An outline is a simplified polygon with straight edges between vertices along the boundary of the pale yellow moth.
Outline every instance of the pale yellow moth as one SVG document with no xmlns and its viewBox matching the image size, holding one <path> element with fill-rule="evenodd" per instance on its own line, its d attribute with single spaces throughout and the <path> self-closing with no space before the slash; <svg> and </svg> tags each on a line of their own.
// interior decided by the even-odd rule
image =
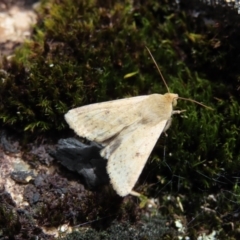
<svg viewBox="0 0 240 240">
<path fill-rule="evenodd" d="M 102 157 L 108 160 L 107 165 L 107 171 L 112 185 L 117 194 L 123 197 L 129 194 L 139 195 L 132 190 L 140 175 L 145 164 L 161 133 L 166 131 L 169 127 L 171 122 L 171 116 L 176 113 L 180 113 L 182 111 L 174 111 L 173 106 L 177 104 L 178 94 L 171 93 L 169 92 L 163 95 L 159 94 L 154 94 L 134 97 L 105 102 L 92 104 L 73 109 L 65 114 L 65 119 L 71 128 L 80 136 L 96 142 L 100 144 L 104 147 L 100 153 Z M 162 75 L 149 49 L 147 49 L 162 76 Z M 168 89 L 164 78 L 162 77 L 165 84 Z M 189 99 L 191 101 L 196 101 Z"/>
</svg>

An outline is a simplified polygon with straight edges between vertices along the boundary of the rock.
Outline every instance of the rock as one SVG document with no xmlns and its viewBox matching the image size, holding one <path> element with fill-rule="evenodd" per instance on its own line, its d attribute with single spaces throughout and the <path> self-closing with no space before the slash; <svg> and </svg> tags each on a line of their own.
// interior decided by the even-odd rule
<svg viewBox="0 0 240 240">
<path fill-rule="evenodd" d="M 58 144 L 56 151 L 49 153 L 56 159 L 66 168 L 71 171 L 77 172 L 81 177 L 85 186 L 90 189 L 95 189 L 99 186 L 109 183 L 109 178 L 106 170 L 107 160 L 102 158 L 99 153 L 102 147 L 96 143 L 92 142 L 88 145 L 84 144 L 81 142 L 73 138 L 66 139 L 59 139 Z"/>
</svg>

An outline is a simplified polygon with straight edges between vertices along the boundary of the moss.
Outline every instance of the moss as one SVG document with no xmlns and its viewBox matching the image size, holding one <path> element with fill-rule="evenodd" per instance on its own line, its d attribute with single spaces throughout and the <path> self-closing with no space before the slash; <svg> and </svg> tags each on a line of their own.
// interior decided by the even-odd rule
<svg viewBox="0 0 240 240">
<path fill-rule="evenodd" d="M 17 234 L 18 234 L 21 228 L 21 224 L 19 221 L 18 215 L 17 214 L 14 209 L 10 206 L 4 205 L 6 204 L 1 203 L 0 206 L 0 225 L 1 231 L 4 236 L 12 237 Z"/>
<path fill-rule="evenodd" d="M 79 1 L 63 0 L 60 5 L 58 1 L 43 1 L 40 11 L 39 23 L 35 28 L 35 33 L 32 40 L 25 43 L 23 47 L 16 52 L 16 57 L 9 62 L 4 60 L 2 65 L 7 72 L 0 87 L 2 99 L 0 107 L 1 111 L 0 118 L 5 125 L 17 126 L 18 130 L 32 131 L 37 130 L 46 131 L 54 129 L 62 129 L 66 127 L 63 117 L 64 113 L 70 108 L 93 102 L 107 100 L 132 95 L 145 94 L 149 92 L 159 92 L 162 88 L 157 72 L 153 76 L 152 71 L 153 66 L 152 62 L 147 60 L 149 57 L 143 46 L 147 45 L 152 50 L 164 73 L 169 72 L 173 75 L 180 71 L 184 72 L 186 67 L 179 58 L 175 50 L 175 44 L 176 35 L 186 25 L 183 20 L 179 20 L 179 14 L 173 12 L 173 4 L 168 7 L 168 3 L 162 5 L 152 2 L 142 4 L 138 3 L 132 4 L 129 0 L 123 3 L 115 2 L 104 3 L 96 1 Z M 137 70 L 140 74 L 128 79 L 123 79 L 123 75 Z M 171 87 L 171 78 L 168 83 Z"/>
<path fill-rule="evenodd" d="M 160 216 L 154 216 L 156 217 L 143 219 L 141 224 L 139 224 L 136 226 L 131 225 L 129 222 L 121 223 L 115 221 L 107 230 L 99 232 L 92 229 L 86 229 L 84 232 L 83 230 L 77 231 L 72 232 L 74 233 L 69 234 L 65 237 L 59 239 L 69 240 L 74 239 L 84 240 L 91 239 L 99 239 L 103 240 L 118 239 L 141 240 L 143 239 L 146 240 L 169 239 L 173 239 L 174 231 L 170 231 L 168 227 L 165 226 L 167 221 L 164 217 Z"/>
</svg>

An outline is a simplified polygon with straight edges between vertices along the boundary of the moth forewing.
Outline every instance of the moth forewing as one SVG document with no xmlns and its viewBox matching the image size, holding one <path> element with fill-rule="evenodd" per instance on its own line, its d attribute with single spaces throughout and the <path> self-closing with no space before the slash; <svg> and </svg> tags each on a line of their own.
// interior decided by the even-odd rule
<svg viewBox="0 0 240 240">
<path fill-rule="evenodd" d="M 76 108 L 69 111 L 65 114 L 65 121 L 69 124 L 70 128 L 74 130 L 76 134 L 89 140 L 98 142 L 104 146 L 105 145 L 105 141 L 109 139 L 114 135 L 121 131 L 122 127 L 127 124 L 129 125 L 137 116 L 133 116 L 130 111 L 130 113 L 126 114 L 126 109 L 133 109 L 139 106 L 139 104 L 150 96 L 140 96 L 112 101 L 92 104 Z"/>
</svg>

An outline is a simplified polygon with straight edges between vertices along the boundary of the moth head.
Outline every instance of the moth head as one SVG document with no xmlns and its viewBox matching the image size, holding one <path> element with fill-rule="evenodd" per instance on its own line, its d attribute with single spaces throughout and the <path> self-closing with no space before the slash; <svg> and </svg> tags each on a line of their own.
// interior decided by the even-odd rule
<svg viewBox="0 0 240 240">
<path fill-rule="evenodd" d="M 173 107 L 175 107 L 177 104 L 177 100 L 179 96 L 178 95 L 178 94 L 171 93 L 167 93 L 163 95 L 167 98 L 168 103 L 169 102 L 171 102 Z"/>
</svg>

